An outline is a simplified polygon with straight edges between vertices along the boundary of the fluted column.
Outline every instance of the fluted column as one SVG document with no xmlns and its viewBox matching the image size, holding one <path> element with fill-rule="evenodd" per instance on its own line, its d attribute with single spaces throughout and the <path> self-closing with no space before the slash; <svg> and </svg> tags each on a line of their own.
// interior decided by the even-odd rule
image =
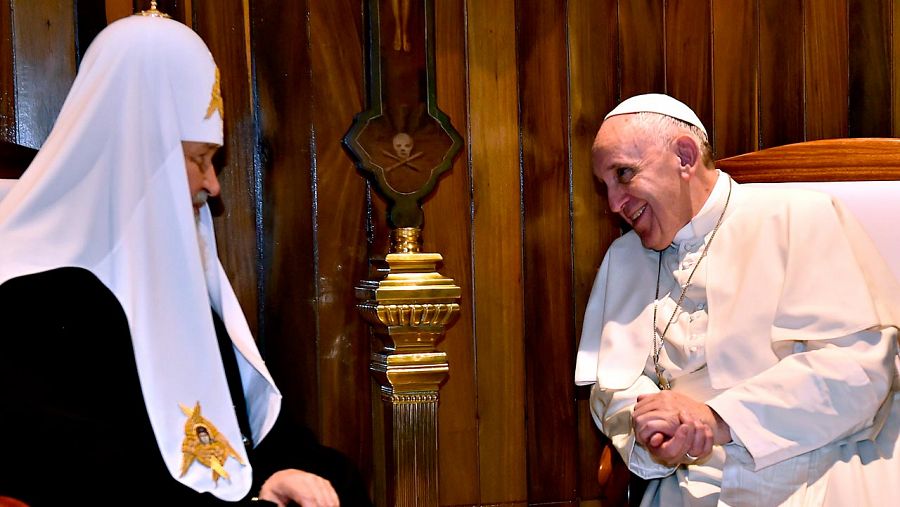
<svg viewBox="0 0 900 507">
<path fill-rule="evenodd" d="M 440 386 L 448 376 L 449 368 L 446 353 L 436 350 L 436 345 L 459 313 L 460 289 L 453 280 L 435 271 L 443 256 L 437 253 L 420 253 L 420 230 L 415 228 L 400 228 L 393 231 L 391 252 L 383 261 L 375 262 L 375 279 L 362 281 L 357 288 L 358 308 L 370 324 L 379 343 L 371 358 L 370 369 L 378 385 L 373 409 L 375 433 L 376 502 L 380 505 L 401 506 L 436 506 L 438 502 L 437 432 L 437 409 Z"/>
</svg>

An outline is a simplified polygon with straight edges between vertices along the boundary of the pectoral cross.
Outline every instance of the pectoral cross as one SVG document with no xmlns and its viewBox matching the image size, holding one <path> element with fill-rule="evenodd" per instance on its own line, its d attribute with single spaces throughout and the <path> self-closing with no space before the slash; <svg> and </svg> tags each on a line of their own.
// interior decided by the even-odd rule
<svg viewBox="0 0 900 507">
<path fill-rule="evenodd" d="M 667 390 L 671 389 L 671 386 L 664 374 L 661 366 L 657 363 L 655 363 L 655 369 L 658 380 L 657 384 L 661 390 Z"/>
</svg>

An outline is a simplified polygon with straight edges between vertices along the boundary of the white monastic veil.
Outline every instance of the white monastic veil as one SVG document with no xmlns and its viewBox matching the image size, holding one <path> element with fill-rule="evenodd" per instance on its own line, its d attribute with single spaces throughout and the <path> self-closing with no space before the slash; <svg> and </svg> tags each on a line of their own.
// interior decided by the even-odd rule
<svg viewBox="0 0 900 507">
<path fill-rule="evenodd" d="M 264 365 L 232 289 L 215 254 L 212 226 L 208 208 L 203 208 L 198 226 L 205 245 L 207 273 L 205 277 L 180 140 L 223 144 L 222 119 L 211 96 L 217 76 L 214 60 L 202 40 L 186 26 L 169 19 L 134 16 L 115 22 L 99 34 L 85 56 L 78 75 L 53 130 L 28 170 L 0 203 L 0 281 L 69 265 L 89 270 L 114 293 L 128 318 L 141 385 L 152 425 L 164 461 L 173 477 L 199 492 L 209 491 L 227 501 L 246 496 L 253 481 L 220 358 L 210 306 L 221 315 L 236 350 L 254 440 L 257 444 L 272 427 L 280 409 L 280 395 Z M 245 464 L 229 457 L 223 465 L 231 478 L 213 481 L 211 470 L 195 462 L 181 478 L 186 417 L 179 405 L 191 408 L 199 402 L 203 415 L 223 434 Z"/>
</svg>

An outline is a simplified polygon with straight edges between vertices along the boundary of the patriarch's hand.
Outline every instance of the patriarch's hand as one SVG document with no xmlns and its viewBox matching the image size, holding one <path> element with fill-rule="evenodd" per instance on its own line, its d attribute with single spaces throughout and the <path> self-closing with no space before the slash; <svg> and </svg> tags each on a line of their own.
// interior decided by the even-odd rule
<svg viewBox="0 0 900 507">
<path fill-rule="evenodd" d="M 265 500 L 276 503 L 279 507 L 284 507 L 292 501 L 303 507 L 339 507 L 338 497 L 330 482 L 322 477 L 306 472 L 294 469 L 287 469 L 275 473 L 266 480 L 261 489 L 259 498 Z"/>
</svg>

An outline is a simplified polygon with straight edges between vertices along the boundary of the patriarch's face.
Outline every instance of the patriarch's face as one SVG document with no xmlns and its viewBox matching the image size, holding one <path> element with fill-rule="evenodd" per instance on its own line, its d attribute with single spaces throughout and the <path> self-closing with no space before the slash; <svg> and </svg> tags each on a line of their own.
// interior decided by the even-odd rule
<svg viewBox="0 0 900 507">
<path fill-rule="evenodd" d="M 195 214 L 199 214 L 199 211 L 206 202 L 207 198 L 217 196 L 220 192 L 220 186 L 212 159 L 219 147 L 218 145 L 210 143 L 187 141 L 182 141 L 186 169 L 191 198 L 194 208 Z"/>
</svg>

